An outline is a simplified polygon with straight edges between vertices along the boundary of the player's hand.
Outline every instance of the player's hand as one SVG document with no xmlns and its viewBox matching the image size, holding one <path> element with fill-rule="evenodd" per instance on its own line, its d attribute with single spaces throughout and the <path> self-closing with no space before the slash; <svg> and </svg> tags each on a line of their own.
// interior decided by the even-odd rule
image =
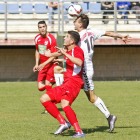
<svg viewBox="0 0 140 140">
<path fill-rule="evenodd" d="M 35 65 L 33 68 L 33 72 L 36 72 L 38 67 L 38 65 Z"/>
<path fill-rule="evenodd" d="M 126 35 L 122 37 L 122 39 L 126 44 L 126 42 L 130 42 L 131 41 L 131 37 L 128 35 Z"/>
<path fill-rule="evenodd" d="M 45 52 L 44 50 L 44 55 L 47 57 L 51 57 L 51 51 L 50 50 L 46 50 Z"/>
<path fill-rule="evenodd" d="M 41 71 L 45 66 L 43 63 L 41 64 L 37 67 L 37 71 Z"/>
<path fill-rule="evenodd" d="M 64 56 L 66 53 L 66 49 L 62 48 L 56 47 Z"/>
</svg>

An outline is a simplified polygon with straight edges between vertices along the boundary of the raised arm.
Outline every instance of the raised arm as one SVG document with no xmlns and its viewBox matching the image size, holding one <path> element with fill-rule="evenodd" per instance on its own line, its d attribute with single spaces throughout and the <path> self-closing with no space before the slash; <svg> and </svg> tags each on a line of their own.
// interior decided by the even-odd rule
<svg viewBox="0 0 140 140">
<path fill-rule="evenodd" d="M 113 32 L 106 31 L 105 35 L 104 36 L 114 37 L 122 39 L 125 43 L 128 42 L 132 41 L 131 40 L 131 37 L 128 35 L 123 35 Z"/>
</svg>

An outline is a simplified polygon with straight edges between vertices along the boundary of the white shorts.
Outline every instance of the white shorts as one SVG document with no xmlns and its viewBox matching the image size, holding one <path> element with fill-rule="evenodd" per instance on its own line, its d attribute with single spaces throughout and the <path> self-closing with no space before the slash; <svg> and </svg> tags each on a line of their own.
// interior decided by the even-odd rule
<svg viewBox="0 0 140 140">
<path fill-rule="evenodd" d="M 91 66 L 92 65 L 88 66 L 87 66 L 83 68 L 83 74 L 84 88 L 85 91 L 93 90 L 94 89 L 93 78 L 94 72 L 93 65 Z"/>
</svg>

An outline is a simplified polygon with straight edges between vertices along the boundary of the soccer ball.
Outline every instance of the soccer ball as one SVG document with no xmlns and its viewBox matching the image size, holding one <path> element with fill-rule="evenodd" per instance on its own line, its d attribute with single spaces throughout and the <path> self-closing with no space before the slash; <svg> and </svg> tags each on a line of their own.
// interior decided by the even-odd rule
<svg viewBox="0 0 140 140">
<path fill-rule="evenodd" d="M 73 17 L 77 17 L 81 15 L 82 11 L 82 9 L 81 5 L 77 4 L 73 4 L 69 6 L 68 9 L 68 14 Z"/>
</svg>

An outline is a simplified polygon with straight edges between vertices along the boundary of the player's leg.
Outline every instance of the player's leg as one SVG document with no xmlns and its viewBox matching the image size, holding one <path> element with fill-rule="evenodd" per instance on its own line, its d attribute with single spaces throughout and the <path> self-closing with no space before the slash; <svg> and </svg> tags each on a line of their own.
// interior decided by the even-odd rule
<svg viewBox="0 0 140 140">
<path fill-rule="evenodd" d="M 40 91 L 44 91 L 46 89 L 45 86 L 45 80 L 38 82 L 38 90 Z"/>
<path fill-rule="evenodd" d="M 109 126 L 110 130 L 108 131 L 112 132 L 113 131 L 115 126 L 115 122 L 117 119 L 118 118 L 114 115 L 111 115 L 104 103 L 102 99 L 101 98 L 96 96 L 94 90 L 88 90 L 90 91 L 85 91 L 86 94 L 90 102 L 94 104 L 105 116 L 108 121 Z"/>
<path fill-rule="evenodd" d="M 52 89 L 53 82 L 51 82 L 47 80 L 45 80 L 45 86 L 47 92 L 49 90 Z"/>
<path fill-rule="evenodd" d="M 40 101 L 45 108 L 50 114 L 51 115 L 55 118 L 60 122 L 60 127 L 59 127 L 61 131 L 57 132 L 59 133 L 55 133 L 53 134 L 57 134 L 56 135 L 61 133 L 65 130 L 71 127 L 70 123 L 68 122 L 66 122 L 66 121 L 59 111 L 55 104 L 51 102 L 53 101 L 53 102 L 57 100 L 59 103 L 59 92 L 62 92 L 61 89 L 60 89 L 57 87 L 54 88 L 46 93 L 47 94 L 42 95 L 42 98 L 41 96 Z"/>
<path fill-rule="evenodd" d="M 111 115 L 104 103 L 102 99 L 99 97 L 95 95 L 94 88 L 93 80 L 92 80 L 94 72 L 93 69 L 86 69 L 88 68 L 84 69 L 83 75 L 84 85 L 84 90 L 90 102 L 92 103 L 104 114 L 108 121 L 110 129 L 110 133 L 111 132 L 114 130 L 115 124 L 116 119 L 117 119 L 115 115 Z"/>
<path fill-rule="evenodd" d="M 54 67 L 54 74 L 56 85 L 59 86 L 63 83 L 64 80 L 63 75 L 63 68 L 62 64 L 60 64 Z"/>
<path fill-rule="evenodd" d="M 55 65 L 51 65 L 51 66 L 47 68 L 46 74 L 45 83 L 46 89 L 47 91 L 51 89 L 53 84 L 55 83 L 54 72 L 53 70 Z"/>
<path fill-rule="evenodd" d="M 76 134 L 71 137 L 77 137 L 75 138 L 80 137 L 85 137 L 85 135 L 81 129 L 79 125 L 78 120 L 77 120 L 75 112 L 73 111 L 70 105 L 69 101 L 68 101 L 64 99 L 62 100 L 61 101 L 61 108 L 62 106 L 64 113 L 65 111 L 66 116 L 69 121 L 71 125 L 73 125 L 74 128 L 76 132 Z"/>
<path fill-rule="evenodd" d="M 107 119 L 110 115 L 110 112 L 109 112 L 101 98 L 96 96 L 94 90 L 88 90 L 90 91 L 85 91 L 86 94 L 90 102 L 94 104 L 105 116 Z"/>
<path fill-rule="evenodd" d="M 51 83 L 50 81 L 46 80 L 45 81 L 45 88 L 47 92 L 48 90 L 52 89 L 53 82 Z M 46 109 L 40 114 L 47 114 L 48 112 L 47 113 Z"/>
<path fill-rule="evenodd" d="M 46 88 L 45 89 L 45 84 L 46 72 L 45 74 L 44 70 L 40 71 L 39 70 L 37 82 L 38 86 L 38 90 L 40 91 L 44 91 Z"/>
</svg>

